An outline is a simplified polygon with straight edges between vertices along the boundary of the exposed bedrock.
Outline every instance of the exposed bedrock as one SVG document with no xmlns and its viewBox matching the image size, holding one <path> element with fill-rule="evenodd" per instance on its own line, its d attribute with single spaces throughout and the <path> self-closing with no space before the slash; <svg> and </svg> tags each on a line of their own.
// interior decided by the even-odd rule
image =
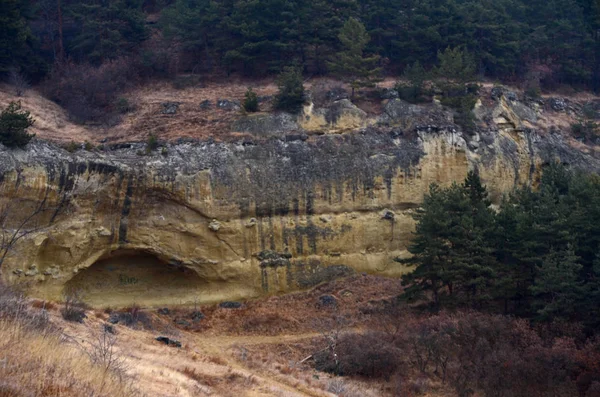
<svg viewBox="0 0 600 397">
<path fill-rule="evenodd" d="M 544 163 L 557 160 L 590 170 L 600 170 L 600 161 L 586 150 L 569 145 L 561 133 L 543 131 L 517 114 L 527 114 L 501 97 L 490 109 L 478 107 L 479 133 L 466 137 L 452 121 L 452 115 L 434 104 L 420 107 L 393 100 L 387 104 L 383 115 L 371 120 L 346 101 L 328 110 L 307 109 L 297 123 L 280 117 L 274 121 L 255 119 L 244 129 L 253 135 L 228 144 L 211 141 L 168 144 L 168 154 L 138 155 L 144 144 L 133 144 L 98 152 L 80 151 L 72 154 L 47 142 L 31 143 L 27 150 L 0 150 L 0 195 L 10 232 L 39 209 L 27 226 L 31 231 L 18 241 L 3 263 L 2 278 L 11 283 L 22 284 L 40 298 L 58 299 L 66 288 L 77 288 L 93 305 L 116 306 L 137 303 L 151 305 L 184 304 L 243 299 L 306 288 L 355 271 L 397 276 L 408 270 L 391 259 L 405 254 L 414 226 L 411 215 L 432 182 L 447 184 L 464 179 L 468 170 L 477 168 L 495 200 L 518 184 L 535 184 Z M 261 132 L 261 125 L 278 125 L 282 128 Z"/>
</svg>

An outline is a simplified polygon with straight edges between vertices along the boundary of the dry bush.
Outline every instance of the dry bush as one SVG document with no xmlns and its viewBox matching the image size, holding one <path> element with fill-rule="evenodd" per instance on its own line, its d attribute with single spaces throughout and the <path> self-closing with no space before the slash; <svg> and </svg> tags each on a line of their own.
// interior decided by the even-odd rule
<svg viewBox="0 0 600 397">
<path fill-rule="evenodd" d="M 103 370 L 105 374 L 111 373 L 123 379 L 126 373 L 127 369 L 125 361 L 116 348 L 117 339 L 111 329 L 105 325 L 94 335 L 91 346 L 88 353 L 92 362 L 97 366 Z"/>
<path fill-rule="evenodd" d="M 97 67 L 91 65 L 67 63 L 55 67 L 48 78 L 44 83 L 42 88 L 43 92 L 47 97 L 61 105 L 75 122 L 82 123 L 98 123 L 111 126 L 119 122 L 120 118 L 119 98 L 121 93 L 132 85 L 137 79 L 136 69 L 129 58 L 119 58 L 112 61 L 107 62 Z"/>
<path fill-rule="evenodd" d="M 23 293 L 5 285 L 0 281 L 0 319 L 17 322 L 24 328 L 31 330 L 55 331 L 57 329 L 50 323 L 48 314 L 46 310 L 31 310 L 29 303 Z"/>
<path fill-rule="evenodd" d="M 31 306 L 35 308 L 47 310 L 54 310 L 58 307 L 53 303 L 48 301 L 35 299 L 31 302 Z"/>
<path fill-rule="evenodd" d="M 85 395 L 106 396 L 132 396 L 136 393 L 111 374 L 106 375 L 102 369 L 93 365 L 87 356 L 78 349 L 61 343 L 58 334 L 28 329 L 18 322 L 1 320 L 0 325 L 0 349 L 1 353 L 0 378 L 0 396 L 52 396 L 77 397 Z"/>
<path fill-rule="evenodd" d="M 544 341 L 536 331 L 525 321 L 497 315 L 490 315 L 474 312 L 450 314 L 443 314 L 407 322 L 395 343 L 398 348 L 407 353 L 409 364 L 425 376 L 437 378 L 451 386 L 459 396 L 480 392 L 487 396 L 499 397 L 519 395 L 536 396 L 573 396 L 584 395 L 594 381 L 600 380 L 600 367 L 595 363 L 600 362 L 600 344 L 589 342 L 585 345 L 578 345 L 573 337 L 561 337 Z"/>
<path fill-rule="evenodd" d="M 61 330 L 51 323 L 46 310 L 36 307 L 32 307 L 22 294 L 0 284 L 0 397 L 31 396 L 52 396 L 77 397 L 85 395 L 106 396 L 131 396 L 136 394 L 135 390 L 131 389 L 111 373 L 108 374 L 99 367 L 95 366 L 82 351 L 61 342 Z"/>
<path fill-rule="evenodd" d="M 27 90 L 30 86 L 29 80 L 18 70 L 16 68 L 12 68 L 9 72 L 9 82 L 13 89 L 16 96 L 19 97 L 23 96 Z"/>
<path fill-rule="evenodd" d="M 347 90 L 344 89 L 342 85 L 339 81 L 331 80 L 322 80 L 312 87 L 311 92 L 311 98 L 316 107 L 321 107 L 326 106 L 337 100 L 349 98 L 349 94 Z"/>
<path fill-rule="evenodd" d="M 364 334 L 347 333 L 340 336 L 335 349 L 326 349 L 314 355 L 316 369 L 342 376 L 362 376 L 367 378 L 388 380 L 402 366 L 401 353 L 382 333 L 370 331 Z"/>
<path fill-rule="evenodd" d="M 73 322 L 77 322 L 82 323 L 85 318 L 87 317 L 85 313 L 86 306 L 83 302 L 82 297 L 80 292 L 76 290 L 69 290 L 64 292 L 64 305 L 61 311 L 62 316 L 65 320 Z"/>
<path fill-rule="evenodd" d="M 140 328 L 149 330 L 153 330 L 155 328 L 154 324 L 150 315 L 141 309 L 140 305 L 134 304 L 131 306 L 118 311 L 111 311 L 110 318 L 111 322 L 122 324 L 134 329 L 138 329 Z"/>
</svg>

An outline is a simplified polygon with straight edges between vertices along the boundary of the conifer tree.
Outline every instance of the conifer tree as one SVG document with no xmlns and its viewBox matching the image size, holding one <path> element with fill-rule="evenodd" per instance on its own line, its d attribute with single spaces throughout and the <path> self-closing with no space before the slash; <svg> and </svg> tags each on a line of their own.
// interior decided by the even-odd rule
<svg viewBox="0 0 600 397">
<path fill-rule="evenodd" d="M 275 98 L 275 106 L 277 109 L 286 111 L 292 113 L 296 113 L 300 111 L 305 100 L 304 96 L 305 94 L 301 72 L 298 67 L 288 66 L 284 70 L 279 76 L 277 80 L 278 89 L 278 93 Z"/>
<path fill-rule="evenodd" d="M 364 51 L 370 39 L 364 25 L 354 18 L 349 18 L 342 28 L 338 36 L 341 43 L 341 51 L 336 54 L 334 60 L 328 63 L 328 65 L 332 72 L 348 82 L 352 88 L 352 97 L 354 97 L 355 89 L 362 87 L 368 87 L 373 86 L 379 79 L 381 68 L 376 67 L 380 57 L 376 55 L 370 56 L 365 56 Z"/>
<path fill-rule="evenodd" d="M 22 0 L 3 0 L 0 4 L 0 73 L 5 73 L 14 67 L 19 67 L 18 62 L 23 62 L 27 61 L 23 57 L 26 51 L 28 41 L 31 37 L 31 33 L 23 14 L 23 8 L 28 5 Z"/>
<path fill-rule="evenodd" d="M 570 245 L 565 250 L 557 251 L 552 251 L 548 254 L 539 270 L 535 284 L 530 288 L 537 299 L 536 304 L 538 308 L 538 313 L 542 319 L 550 320 L 556 317 L 561 317 L 567 319 L 578 319 L 578 309 L 584 301 L 584 289 L 579 274 L 581 270 L 582 266 L 578 263 L 578 259 Z"/>
<path fill-rule="evenodd" d="M 148 33 L 146 27 L 144 14 L 141 7 L 143 3 L 139 0 L 118 0 L 100 4 L 94 1 L 87 0 L 73 5 L 70 11 L 72 16 L 78 23 L 78 30 L 71 44 L 70 50 L 84 59 L 98 64 L 108 59 L 112 59 L 136 50 L 136 46 L 146 38 Z"/>
<path fill-rule="evenodd" d="M 10 102 L 6 109 L 4 109 L 0 115 L 0 143 L 8 147 L 17 147 L 24 148 L 35 135 L 27 133 L 27 129 L 33 125 L 34 121 L 29 112 L 21 109 L 21 102 Z"/>
</svg>

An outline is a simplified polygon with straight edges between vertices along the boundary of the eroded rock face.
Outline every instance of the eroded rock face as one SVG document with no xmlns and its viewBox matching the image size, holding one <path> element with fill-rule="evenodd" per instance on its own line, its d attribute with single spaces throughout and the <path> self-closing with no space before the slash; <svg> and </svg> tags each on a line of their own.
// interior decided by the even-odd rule
<svg viewBox="0 0 600 397">
<path fill-rule="evenodd" d="M 73 154 L 45 142 L 32 143 L 27 151 L 0 149 L 0 197 L 3 203 L 17 203 L 9 213 L 8 226 L 12 229 L 38 208 L 45 208 L 35 220 L 35 231 L 20 239 L 3 264 L 2 276 L 7 282 L 25 284 L 33 294 L 50 299 L 59 298 L 65 288 L 78 288 L 94 306 L 189 304 L 242 299 L 312 287 L 324 281 L 358 271 L 396 276 L 410 270 L 393 261 L 395 257 L 408 255 L 406 249 L 415 226 L 411 216 L 432 182 L 447 184 L 462 180 L 469 169 L 477 168 L 495 200 L 518 184 L 535 184 L 543 164 L 557 160 L 590 170 L 600 170 L 600 161 L 586 152 L 572 148 L 561 134 L 539 133 L 525 109 L 516 108 L 504 98 L 487 107 L 478 106 L 479 133 L 466 137 L 452 121 L 451 114 L 437 105 L 416 106 L 392 100 L 385 107 L 385 114 L 371 119 L 344 102 L 328 110 L 338 112 L 339 120 L 361 120 L 352 128 L 340 129 L 322 117 L 334 129 L 325 134 L 292 139 L 299 131 L 279 130 L 228 143 L 210 141 L 169 144 L 167 154 L 138 155 L 144 144 L 123 145 L 105 152 L 77 152 Z M 298 125 L 286 118 L 280 125 Z M 261 124 L 252 122 L 252 132 Z"/>
</svg>

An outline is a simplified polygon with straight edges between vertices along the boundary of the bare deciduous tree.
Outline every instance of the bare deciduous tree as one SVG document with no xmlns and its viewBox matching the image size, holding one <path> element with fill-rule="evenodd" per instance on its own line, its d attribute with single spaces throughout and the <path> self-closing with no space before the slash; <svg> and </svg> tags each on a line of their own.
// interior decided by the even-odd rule
<svg viewBox="0 0 600 397">
<path fill-rule="evenodd" d="M 127 368 L 125 360 L 118 351 L 117 346 L 117 339 L 115 334 L 110 332 L 110 329 L 106 327 L 102 327 L 94 336 L 91 347 L 88 353 L 92 362 L 102 368 L 105 374 L 112 372 L 121 378 L 125 375 Z"/>
<path fill-rule="evenodd" d="M 13 88 L 15 95 L 19 97 L 23 96 L 26 91 L 30 86 L 28 79 L 21 73 L 16 68 L 12 68 L 9 73 L 9 83 Z"/>
</svg>

